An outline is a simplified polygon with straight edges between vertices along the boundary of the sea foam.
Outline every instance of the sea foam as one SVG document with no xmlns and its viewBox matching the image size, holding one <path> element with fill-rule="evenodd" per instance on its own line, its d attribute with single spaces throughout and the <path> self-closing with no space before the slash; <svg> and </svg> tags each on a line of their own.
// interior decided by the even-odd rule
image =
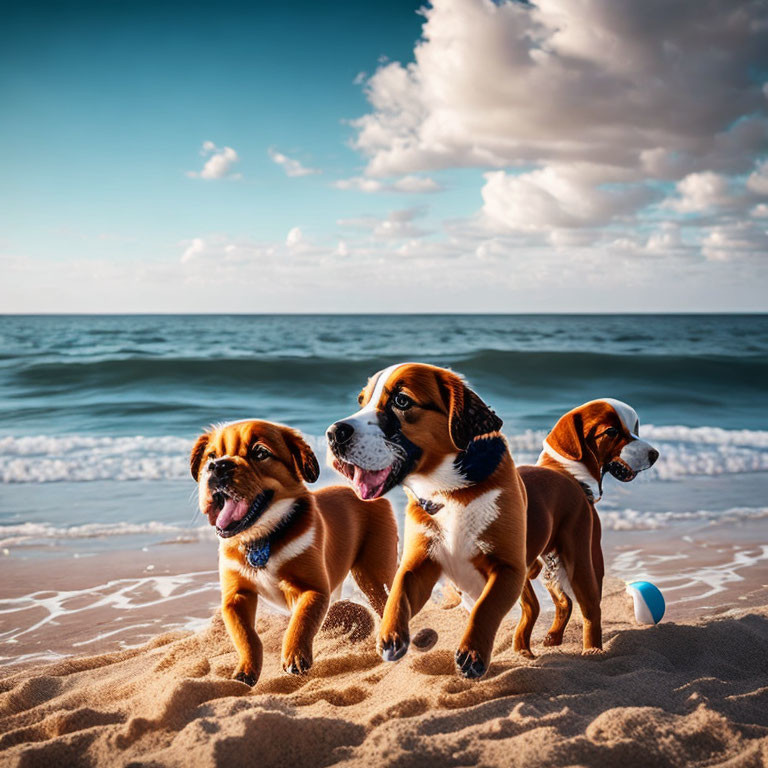
<svg viewBox="0 0 768 768">
<path fill-rule="evenodd" d="M 180 436 L 115 436 L 75 435 L 47 435 L 0 438 L 0 483 L 37 483 L 58 482 L 179 480 L 189 477 L 188 456 L 194 441 Z M 642 437 L 655 445 L 660 451 L 660 458 L 647 475 L 649 480 L 672 480 L 688 476 L 768 472 L 768 430 L 728 430 L 713 426 L 691 427 L 679 425 L 663 426 L 646 425 L 641 428 Z M 512 452 L 518 464 L 535 462 L 546 434 L 545 430 L 528 430 L 507 436 Z M 319 436 L 307 436 L 319 456 L 325 454 L 325 439 Z"/>
</svg>

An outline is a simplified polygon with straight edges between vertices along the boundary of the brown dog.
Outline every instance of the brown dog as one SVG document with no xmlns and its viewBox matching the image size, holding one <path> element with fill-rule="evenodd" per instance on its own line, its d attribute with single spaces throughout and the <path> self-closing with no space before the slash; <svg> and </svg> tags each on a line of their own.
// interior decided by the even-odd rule
<svg viewBox="0 0 768 768">
<path fill-rule="evenodd" d="M 321 625 L 331 600 L 339 596 L 342 583 L 350 571 L 378 614 L 382 614 L 397 565 L 397 526 L 389 501 L 361 502 L 349 488 L 336 486 L 310 493 L 303 481 L 314 482 L 320 473 L 316 457 L 299 433 L 285 426 L 262 421 L 242 421 L 214 428 L 199 437 L 191 453 L 191 471 L 199 486 L 199 506 L 220 536 L 219 559 L 223 619 L 240 658 L 233 677 L 254 686 L 262 668 L 262 646 L 254 626 L 258 597 L 292 616 L 283 641 L 282 666 L 287 673 L 302 674 L 311 667 L 313 638 Z"/>
<path fill-rule="evenodd" d="M 543 569 L 543 580 L 555 604 L 556 611 L 553 623 L 544 641 L 545 646 L 560 645 L 572 610 L 572 601 L 567 592 L 571 591 L 579 604 L 583 617 L 583 654 L 599 652 L 602 647 L 601 611 L 600 606 L 604 571 L 600 523 L 594 504 L 602 496 L 602 479 L 607 471 L 622 482 L 631 481 L 639 472 L 652 466 L 658 457 L 658 451 L 638 437 L 639 419 L 633 408 L 618 400 L 602 399 L 586 403 L 563 416 L 544 441 L 544 447 L 536 466 L 519 466 L 519 472 L 526 486 L 528 501 L 527 534 L 527 558 L 529 570 L 521 599 L 522 615 L 515 632 L 514 648 L 524 656 L 533 657 L 530 647 L 531 632 L 539 613 L 539 604 L 531 583 Z"/>
<path fill-rule="evenodd" d="M 525 579 L 526 493 L 500 429 L 502 422 L 455 373 L 428 365 L 408 363 L 392 366 L 372 377 L 358 399 L 362 408 L 358 413 L 331 426 L 327 433 L 334 467 L 351 480 L 362 499 L 377 498 L 399 483 L 408 493 L 403 556 L 383 615 L 377 647 L 385 660 L 394 661 L 402 657 L 410 646 L 409 621 L 426 603 L 439 576 L 445 572 L 473 604 L 465 633 L 454 656 L 459 672 L 470 679 L 482 676 L 488 668 L 495 637 L 501 621 L 519 597 Z"/>
</svg>

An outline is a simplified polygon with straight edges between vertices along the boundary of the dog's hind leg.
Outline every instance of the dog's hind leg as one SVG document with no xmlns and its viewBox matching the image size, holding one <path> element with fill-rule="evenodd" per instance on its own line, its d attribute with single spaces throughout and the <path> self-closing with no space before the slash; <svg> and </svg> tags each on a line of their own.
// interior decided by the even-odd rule
<svg viewBox="0 0 768 768">
<path fill-rule="evenodd" d="M 570 585 L 583 615 L 583 654 L 600 652 L 602 648 L 601 603 L 602 571 L 602 553 L 600 553 L 597 572 L 593 560 L 593 546 L 594 524 L 589 536 L 577 541 L 573 550 L 563 552 L 563 560 L 567 563 L 573 563 L 575 567 L 571 568 Z"/>
<path fill-rule="evenodd" d="M 548 646 L 558 646 L 562 644 L 564 632 L 572 613 L 572 600 L 562 589 L 559 585 L 553 585 L 547 584 L 546 586 L 555 606 L 555 615 L 552 624 L 543 641 L 543 645 Z"/>
<path fill-rule="evenodd" d="M 529 571 L 529 578 L 526 579 L 520 599 L 522 614 L 515 631 L 513 649 L 526 658 L 534 658 L 530 645 L 532 631 L 540 611 L 539 603 L 533 588 L 531 580 L 531 574 Z"/>
</svg>

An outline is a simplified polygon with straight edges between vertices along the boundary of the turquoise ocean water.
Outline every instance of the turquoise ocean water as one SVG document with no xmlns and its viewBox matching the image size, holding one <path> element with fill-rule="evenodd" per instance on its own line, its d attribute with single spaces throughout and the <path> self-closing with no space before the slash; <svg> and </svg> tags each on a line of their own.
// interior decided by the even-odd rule
<svg viewBox="0 0 768 768">
<path fill-rule="evenodd" d="M 370 374 L 397 361 L 424 361 L 460 371 L 502 418 L 517 462 L 535 462 L 544 434 L 563 412 L 587 400 L 606 395 L 628 401 L 640 414 L 642 435 L 662 451 L 658 464 L 629 487 L 610 480 L 601 513 L 608 529 L 656 528 L 681 520 L 755 519 L 768 515 L 768 316 L 546 316 L 452 316 L 0 316 L 0 546 L 13 556 L 94 551 L 209 535 L 195 514 L 187 458 L 194 437 L 210 422 L 253 416 L 288 423 L 306 433 L 324 461 L 323 433 L 329 423 L 355 410 L 357 394 Z M 320 483 L 335 481 L 333 473 L 325 468 Z"/>
</svg>

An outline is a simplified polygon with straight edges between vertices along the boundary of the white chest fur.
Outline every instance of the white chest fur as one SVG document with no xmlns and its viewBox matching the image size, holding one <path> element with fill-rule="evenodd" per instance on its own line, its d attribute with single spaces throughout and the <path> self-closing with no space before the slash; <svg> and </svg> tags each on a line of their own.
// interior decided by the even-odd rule
<svg viewBox="0 0 768 768">
<path fill-rule="evenodd" d="M 313 524 L 308 530 L 282 547 L 276 554 L 270 557 L 265 568 L 254 568 L 239 559 L 229 557 L 220 551 L 220 569 L 227 569 L 236 571 L 244 578 L 253 584 L 261 600 L 265 601 L 273 608 L 284 614 L 290 614 L 291 610 L 286 602 L 284 593 L 281 586 L 282 580 L 279 576 L 279 572 L 283 565 L 298 556 L 313 544 L 315 536 L 315 527 Z"/>
<path fill-rule="evenodd" d="M 430 554 L 441 566 L 446 574 L 456 586 L 474 600 L 478 598 L 485 586 L 485 578 L 471 562 L 477 555 L 489 551 L 489 546 L 479 538 L 497 517 L 499 512 L 497 500 L 501 492 L 498 488 L 484 493 L 466 506 L 449 500 L 432 518 L 433 526 L 423 528 L 422 532 L 431 539 Z"/>
</svg>

